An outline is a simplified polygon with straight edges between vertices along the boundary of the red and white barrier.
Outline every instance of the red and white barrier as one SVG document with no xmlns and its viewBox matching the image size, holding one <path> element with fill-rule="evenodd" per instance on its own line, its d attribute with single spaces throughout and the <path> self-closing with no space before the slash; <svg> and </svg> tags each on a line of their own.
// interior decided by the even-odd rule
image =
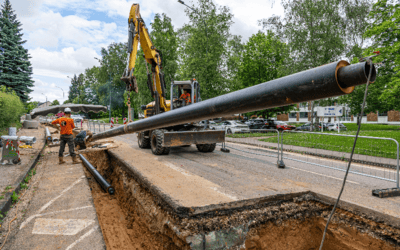
<svg viewBox="0 0 400 250">
<path fill-rule="evenodd" d="M 118 117 L 116 117 L 116 124 L 118 124 Z"/>
<path fill-rule="evenodd" d="M 111 123 L 110 124 L 112 129 L 114 126 L 114 117 L 111 117 Z"/>
<path fill-rule="evenodd" d="M 127 124 L 127 118 L 123 118 L 123 124 Z"/>
</svg>

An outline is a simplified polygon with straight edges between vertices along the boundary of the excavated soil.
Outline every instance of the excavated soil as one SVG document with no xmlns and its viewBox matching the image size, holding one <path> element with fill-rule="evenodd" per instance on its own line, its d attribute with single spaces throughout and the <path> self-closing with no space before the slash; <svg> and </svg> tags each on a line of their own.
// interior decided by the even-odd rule
<svg viewBox="0 0 400 250">
<path fill-rule="evenodd" d="M 279 226 L 271 222 L 256 229 L 252 232 L 253 236 L 248 239 L 245 244 L 245 249 L 254 250 L 265 249 L 274 250 L 289 249 L 293 250 L 314 249 L 319 249 L 326 222 L 323 218 L 310 218 L 302 221 L 298 220 L 292 220 L 286 221 Z M 396 249 L 396 247 L 388 245 L 386 242 L 372 237 L 368 234 L 360 232 L 353 228 L 333 223 L 330 224 L 328 233 L 325 240 L 323 250 L 368 250 L 372 249 L 377 250 L 385 250 Z"/>
<path fill-rule="evenodd" d="M 211 239 L 210 234 L 222 235 L 234 228 L 243 227 L 244 238 L 233 235 L 237 243 L 229 245 L 231 249 L 247 249 L 251 250 L 272 249 L 318 249 L 327 218 L 332 208 L 329 204 L 325 204 L 310 194 L 286 201 L 278 201 L 259 203 L 238 208 L 221 210 L 215 209 L 209 212 L 192 216 L 178 213 L 161 197 L 154 195 L 149 188 L 143 185 L 137 177 L 132 175 L 127 167 L 122 164 L 119 160 L 109 156 L 106 151 L 86 154 L 86 157 L 115 188 L 116 193 L 113 197 L 103 191 L 91 175 L 87 172 L 98 216 L 106 244 L 108 249 L 190 249 L 190 245 L 185 241 L 192 236 L 201 236 L 205 239 Z M 330 225 L 323 250 L 344 249 L 358 250 L 365 249 L 400 249 L 400 230 L 382 222 L 378 222 L 364 214 L 357 215 L 345 210 L 338 209 Z M 227 249 L 225 248 L 209 248 L 205 249 Z"/>
</svg>

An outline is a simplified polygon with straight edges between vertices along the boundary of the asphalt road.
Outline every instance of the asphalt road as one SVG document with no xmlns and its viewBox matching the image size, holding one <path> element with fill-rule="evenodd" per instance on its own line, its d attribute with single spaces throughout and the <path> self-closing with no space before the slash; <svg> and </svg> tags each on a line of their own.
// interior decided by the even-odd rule
<svg viewBox="0 0 400 250">
<path fill-rule="evenodd" d="M 277 152 L 273 150 L 268 150 L 255 147 L 231 143 L 226 143 L 230 148 L 230 153 L 222 153 L 219 146 L 213 153 L 202 153 L 197 150 L 196 146 L 172 148 L 169 155 L 157 156 L 158 161 L 172 164 L 181 170 L 208 180 L 220 186 L 219 191 L 236 200 L 255 198 L 276 194 L 305 191 L 309 190 L 314 192 L 333 197 L 337 197 L 343 181 L 344 171 L 340 171 L 326 167 L 332 167 L 340 166 L 344 168 L 346 163 L 338 161 L 291 153 L 284 153 L 285 169 L 279 169 L 276 165 L 277 160 L 275 156 Z M 343 200 L 382 212 L 399 218 L 400 197 L 394 197 L 382 199 L 372 196 L 371 191 L 375 189 L 394 188 L 397 183 L 350 173 L 347 180 L 345 190 L 342 196 Z M 391 179 L 395 179 L 395 171 L 376 167 L 371 167 L 354 164 L 351 169 L 361 172 L 374 174 Z M 129 144 L 132 148 L 139 149 L 136 134 L 129 134 L 115 138 Z M 150 149 L 140 149 L 148 152 Z M 317 165 L 328 166 L 323 167 Z"/>
</svg>

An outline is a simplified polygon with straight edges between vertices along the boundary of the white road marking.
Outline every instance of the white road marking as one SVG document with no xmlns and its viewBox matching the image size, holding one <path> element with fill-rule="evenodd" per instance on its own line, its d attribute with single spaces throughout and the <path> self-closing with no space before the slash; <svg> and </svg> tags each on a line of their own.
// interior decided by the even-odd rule
<svg viewBox="0 0 400 250">
<path fill-rule="evenodd" d="M 84 206 L 86 207 L 81 207 L 65 210 L 64 210 L 53 212 L 46 213 L 33 215 L 31 216 L 22 223 L 20 227 L 20 230 L 24 227 L 33 219 L 37 217 L 43 216 L 46 215 L 51 215 L 66 212 L 78 210 L 83 209 L 89 208 L 93 208 L 93 206 Z"/>
<path fill-rule="evenodd" d="M 72 185 L 65 189 L 60 193 L 61 194 L 51 200 L 47 203 L 38 211 L 39 213 L 46 209 L 48 207 L 55 201 L 59 198 L 65 193 L 68 191 L 78 183 L 82 181 L 82 177 L 81 179 L 79 179 L 72 184 Z"/>
<path fill-rule="evenodd" d="M 290 167 L 290 168 L 302 171 L 307 172 L 318 175 L 326 177 L 335 179 L 343 181 L 343 178 L 339 178 L 326 175 L 310 171 L 306 170 L 293 167 Z M 347 180 L 346 182 L 352 183 L 355 184 L 359 184 L 359 183 L 352 181 Z"/>
<path fill-rule="evenodd" d="M 235 201 L 239 200 L 238 199 L 237 197 L 229 195 L 229 194 L 224 193 L 220 191 L 215 187 L 211 187 L 212 190 L 216 191 L 216 192 L 221 194 Z"/>
<path fill-rule="evenodd" d="M 53 219 L 39 218 L 35 220 L 35 223 L 31 234 L 59 235 L 75 235 L 81 231 L 95 222 L 94 220 L 74 219 Z"/>
<path fill-rule="evenodd" d="M 78 243 L 91 234 L 99 227 L 97 226 L 94 227 L 86 233 L 83 235 L 77 240 L 69 246 L 65 249 L 67 250 L 70 250 L 71 249 Z"/>
<path fill-rule="evenodd" d="M 193 176 L 189 174 L 188 175 L 187 171 L 183 170 L 185 169 L 180 168 L 169 162 L 163 162 L 164 164 L 173 169 L 181 173 L 186 176 Z"/>
</svg>

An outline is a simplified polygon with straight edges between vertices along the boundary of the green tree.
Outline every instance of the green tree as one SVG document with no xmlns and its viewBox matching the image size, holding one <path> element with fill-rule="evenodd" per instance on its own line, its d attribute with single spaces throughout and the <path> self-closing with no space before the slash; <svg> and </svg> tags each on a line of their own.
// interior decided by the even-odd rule
<svg viewBox="0 0 400 250">
<path fill-rule="evenodd" d="M 143 105 L 146 105 L 151 102 L 153 101 L 153 97 L 151 96 L 151 92 L 147 84 L 147 79 L 146 63 L 147 63 L 142 55 L 143 55 L 143 50 L 140 48 L 138 51 L 134 74 L 136 77 L 139 91 L 137 92 L 139 93 L 131 93 L 131 106 L 135 111 L 135 115 L 139 114 L 138 113 L 138 112 L 142 112 L 140 108 L 142 104 Z M 125 101 L 127 101 L 127 95 L 125 95 Z M 170 90 L 167 87 L 166 91 Z"/>
<path fill-rule="evenodd" d="M 282 72 L 280 69 L 288 55 L 287 45 L 279 40 L 270 30 L 265 34 L 260 31 L 256 34 L 251 36 L 248 41 L 243 47 L 242 60 L 237 75 L 243 89 L 252 86 L 278 78 L 282 76 Z M 294 109 L 294 105 L 288 105 L 288 106 L 258 111 L 249 113 L 248 115 L 261 115 L 264 117 L 270 117 L 274 115 L 278 112 L 287 112 Z"/>
<path fill-rule="evenodd" d="M 29 102 L 25 103 L 25 105 L 26 113 L 30 113 L 33 109 L 38 107 L 38 103 L 40 102 L 36 101 L 31 101 L 33 102 Z"/>
<path fill-rule="evenodd" d="M 78 77 L 75 73 L 74 75 L 71 79 L 71 84 L 69 88 L 68 98 L 69 102 L 74 103 L 79 103 L 80 97 L 81 92 L 82 94 L 83 88 L 83 81 L 84 75 L 82 74 L 78 75 Z"/>
<path fill-rule="evenodd" d="M 126 53 L 127 43 L 112 43 L 106 48 L 102 48 L 101 53 L 102 57 L 101 61 L 101 65 L 98 70 L 97 77 L 98 85 L 97 92 L 100 104 L 109 106 L 110 100 L 111 95 L 111 109 L 116 112 L 115 115 L 122 115 L 124 118 L 127 110 L 127 108 L 124 97 L 126 86 L 124 82 L 120 80 L 121 76 L 122 76 L 126 66 Z"/>
<path fill-rule="evenodd" d="M 28 52 L 22 45 L 27 41 L 22 40 L 22 33 L 21 24 L 14 13 L 9 0 L 6 0 L 2 6 L 0 17 L 0 85 L 2 85 L 13 89 L 23 102 L 27 102 L 29 99 L 29 93 L 33 91 L 29 88 L 33 86 L 33 81 L 31 77 L 32 73 L 32 69 Z"/>
<path fill-rule="evenodd" d="M 288 43 L 293 61 L 292 73 L 309 69 L 337 60 L 343 53 L 345 46 L 344 40 L 345 34 L 344 30 L 345 24 L 344 18 L 340 14 L 341 4 L 341 0 L 283 0 L 282 4 L 285 10 L 285 15 L 283 19 L 278 16 L 274 16 L 270 18 L 259 21 L 265 29 L 272 29 L 276 31 L 276 34 Z"/>
<path fill-rule="evenodd" d="M 363 49 L 364 51 L 367 38 L 363 35 L 366 31 L 372 20 L 368 14 L 370 11 L 373 4 L 372 0 L 348 0 L 340 2 L 341 4 L 345 18 L 345 22 L 344 23 L 345 27 L 344 31 L 345 31 L 346 56 L 351 59 L 355 57 L 359 58 L 362 57 Z"/>
<path fill-rule="evenodd" d="M 181 59 L 180 78 L 185 79 L 196 78 L 199 82 L 201 87 L 203 99 L 211 98 L 220 95 L 229 91 L 229 82 L 226 78 L 227 73 L 226 60 L 228 53 L 228 42 L 231 37 L 230 28 L 233 23 L 232 19 L 233 17 L 228 7 L 224 6 L 218 6 L 211 0 L 198 0 L 197 7 L 193 7 L 194 11 L 188 8 L 185 11 L 191 23 L 185 25 L 178 31 L 181 43 Z"/>
<path fill-rule="evenodd" d="M 242 52 L 244 48 L 244 44 L 241 41 L 242 37 L 240 36 L 234 35 L 228 42 L 227 55 L 228 53 L 227 60 L 227 67 L 226 78 L 229 82 L 229 89 L 230 91 L 234 91 L 238 90 L 242 88 L 242 85 L 238 76 L 239 67 L 240 67 L 242 60 Z"/>
<path fill-rule="evenodd" d="M 18 122 L 21 115 L 24 113 L 25 109 L 23 104 L 21 100 L 12 88 L 7 88 L 3 85 L 4 86 L 0 86 L 0 129 L 5 128 L 14 123 Z"/>
<path fill-rule="evenodd" d="M 293 59 L 292 64 L 288 69 L 288 73 L 291 74 L 308 69 L 317 67 L 339 59 L 342 54 L 345 47 L 345 21 L 343 16 L 340 12 L 342 0 L 282 0 L 282 4 L 285 10 L 285 15 L 283 19 L 277 16 L 259 21 L 265 29 L 272 29 L 276 31 L 277 35 L 287 42 L 290 48 L 290 54 Z M 314 112 L 311 112 L 311 123 L 314 119 Z M 316 102 L 312 101 L 311 110 L 313 110 Z"/>
<path fill-rule="evenodd" d="M 163 72 L 165 76 L 167 99 L 169 98 L 169 88 L 171 81 L 175 76 L 178 66 L 178 42 L 177 33 L 172 25 L 171 20 L 167 15 L 163 13 L 164 14 L 156 14 L 154 18 L 154 22 L 151 24 L 152 30 L 150 34 L 153 44 L 160 53 L 162 58 L 162 63 L 161 67 Z"/>
<path fill-rule="evenodd" d="M 81 97 L 82 103 L 89 104 L 93 104 L 97 105 L 100 104 L 99 96 L 98 93 L 98 89 L 100 85 L 100 83 L 98 79 L 99 71 L 100 71 L 99 67 L 94 66 L 94 67 L 86 69 L 85 72 L 83 79 L 83 89 Z"/>
<path fill-rule="evenodd" d="M 61 105 L 60 104 L 60 103 L 56 98 L 51 104 L 51 106 Z"/>
<path fill-rule="evenodd" d="M 374 21 L 368 28 L 364 36 L 373 39 L 373 44 L 365 51 L 365 55 L 371 55 L 373 51 L 380 51 L 380 56 L 374 58 L 374 61 L 380 63 L 378 66 L 378 77 L 375 85 L 379 86 L 382 93 L 379 97 L 380 106 L 384 106 L 387 111 L 393 109 L 400 110 L 400 104 L 399 100 L 400 96 L 400 17 L 400 4 L 398 1 L 390 0 L 379 0 L 373 6 L 370 16 Z"/>
</svg>

